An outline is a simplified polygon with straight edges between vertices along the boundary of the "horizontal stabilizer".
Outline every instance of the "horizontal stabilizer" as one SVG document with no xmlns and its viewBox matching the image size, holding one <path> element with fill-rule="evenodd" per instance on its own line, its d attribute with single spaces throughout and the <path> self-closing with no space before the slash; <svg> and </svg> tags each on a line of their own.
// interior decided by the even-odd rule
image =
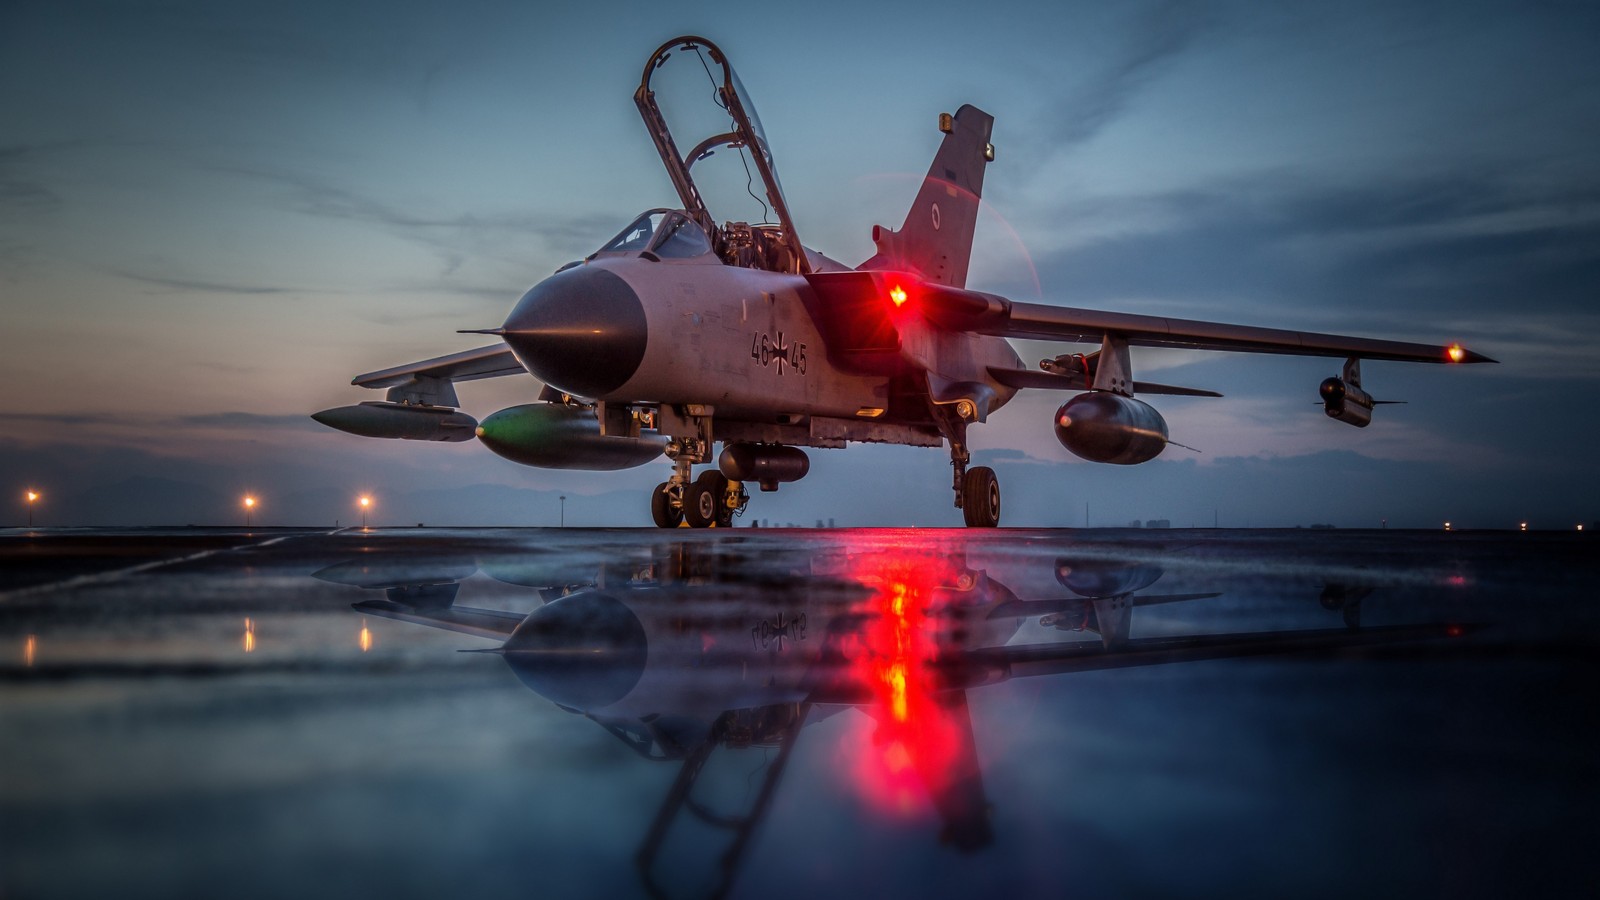
<svg viewBox="0 0 1600 900">
<path fill-rule="evenodd" d="M 1021 389 L 1067 390 L 1082 391 L 1090 390 L 1091 386 L 1081 378 L 1040 371 L 994 367 L 988 367 L 988 372 L 996 381 L 1008 386 Z M 1132 383 L 1134 392 L 1143 394 L 1206 397 L 1222 397 L 1220 393 L 1207 390 L 1136 381 Z"/>
</svg>

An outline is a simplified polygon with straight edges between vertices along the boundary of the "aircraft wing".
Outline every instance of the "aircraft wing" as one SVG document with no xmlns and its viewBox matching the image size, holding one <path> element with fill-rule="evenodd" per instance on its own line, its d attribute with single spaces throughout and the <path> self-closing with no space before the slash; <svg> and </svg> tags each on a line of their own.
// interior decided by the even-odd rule
<svg viewBox="0 0 1600 900">
<path fill-rule="evenodd" d="M 450 606 L 442 609 L 418 609 L 390 600 L 368 600 L 353 604 L 354 609 L 367 614 L 485 638 L 508 639 L 527 615 L 503 611 Z"/>
<path fill-rule="evenodd" d="M 508 347 L 502 343 L 360 375 L 352 380 L 352 384 L 368 388 L 386 388 L 401 385 L 420 377 L 459 382 L 516 374 L 526 374 L 526 369 L 517 361 Z"/>
<path fill-rule="evenodd" d="M 1109 334 L 1124 336 L 1130 345 L 1307 356 L 1356 357 L 1361 359 L 1437 363 L 1479 363 L 1496 361 L 1456 345 L 1445 346 L 1112 312 L 1020 302 L 1005 301 L 973 329 L 982 333 L 1007 337 L 1099 343 Z"/>
<path fill-rule="evenodd" d="M 989 648 L 971 653 L 967 661 L 976 668 L 992 667 L 1010 678 L 1195 661 L 1269 655 L 1302 655 L 1335 654 L 1395 643 L 1460 637 L 1480 629 L 1477 624 L 1424 624 L 1383 626 L 1358 629 L 1345 628 L 1132 639 L 1112 650 L 1095 641 L 1071 641 Z"/>
</svg>

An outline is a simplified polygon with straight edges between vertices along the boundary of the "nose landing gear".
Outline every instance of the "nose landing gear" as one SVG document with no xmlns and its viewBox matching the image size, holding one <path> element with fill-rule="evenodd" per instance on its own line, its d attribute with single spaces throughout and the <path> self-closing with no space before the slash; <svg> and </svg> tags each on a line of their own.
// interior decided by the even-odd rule
<svg viewBox="0 0 1600 900">
<path fill-rule="evenodd" d="M 703 472 L 692 482 L 684 475 L 675 474 L 672 480 L 660 484 L 653 490 L 651 502 L 652 519 L 658 528 L 675 528 L 685 522 L 692 528 L 731 527 L 733 516 L 743 511 L 749 499 L 742 482 L 731 481 L 714 468 Z"/>
</svg>

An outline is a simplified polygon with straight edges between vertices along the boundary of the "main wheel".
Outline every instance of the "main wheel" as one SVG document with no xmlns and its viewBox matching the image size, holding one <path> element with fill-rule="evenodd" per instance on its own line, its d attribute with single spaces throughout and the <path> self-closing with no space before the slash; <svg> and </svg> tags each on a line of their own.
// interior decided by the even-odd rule
<svg viewBox="0 0 1600 900">
<path fill-rule="evenodd" d="M 691 527 L 706 528 L 715 523 L 725 521 L 724 512 L 728 479 L 715 469 L 704 471 L 691 485 L 685 488 L 684 516 Z"/>
<path fill-rule="evenodd" d="M 668 492 L 669 482 L 663 482 L 654 489 L 651 501 L 651 509 L 652 517 L 656 526 L 662 528 L 676 528 L 684 519 L 683 509 L 673 507 L 671 494 Z"/>
<path fill-rule="evenodd" d="M 965 524 L 970 527 L 995 527 L 999 524 L 1000 504 L 1000 494 L 998 480 L 993 470 L 988 467 L 973 467 L 966 472 L 962 485 L 962 499 Z"/>
</svg>

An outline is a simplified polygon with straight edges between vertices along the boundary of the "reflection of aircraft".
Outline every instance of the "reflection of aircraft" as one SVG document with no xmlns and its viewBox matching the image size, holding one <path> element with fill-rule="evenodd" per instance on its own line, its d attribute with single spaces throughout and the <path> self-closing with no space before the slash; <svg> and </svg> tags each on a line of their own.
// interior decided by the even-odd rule
<svg viewBox="0 0 1600 900">
<path fill-rule="evenodd" d="M 476 435 L 496 454 L 533 466 L 606 470 L 636 466 L 666 454 L 674 473 L 652 493 L 652 514 L 658 526 L 727 524 L 747 503 L 743 481 L 771 490 L 806 475 L 810 462 L 800 447 L 839 448 L 852 441 L 950 448 L 955 499 L 968 525 L 998 525 L 1001 492 L 992 469 L 968 466 L 967 432 L 1025 388 L 1080 392 L 1056 411 L 1054 431 L 1067 450 L 1097 463 L 1136 464 L 1156 457 L 1169 441 L 1165 420 L 1134 393 L 1217 397 L 1213 392 L 1136 381 L 1128 348 L 1150 346 L 1345 358 L 1343 372 L 1319 388 L 1328 416 L 1360 427 L 1369 424 L 1376 401 L 1362 389 L 1360 361 L 1489 362 L 1486 357 L 1461 348 L 1183 320 L 1016 302 L 965 288 L 985 168 L 994 157 L 991 116 L 969 105 L 939 119 L 944 138 L 900 231 L 874 226 L 877 253 L 854 270 L 802 245 L 756 113 L 722 51 L 704 39 L 684 36 L 662 45 L 648 61 L 635 99 L 683 206 L 648 211 L 588 258 L 565 266 L 527 292 L 500 327 L 481 330 L 503 343 L 358 376 L 355 385 L 388 389 L 387 400 L 327 410 L 313 416 L 331 427 L 371 437 L 464 441 Z M 546 385 L 537 403 L 500 410 L 480 423 L 458 409 L 455 382 L 528 372 Z M 737 191 L 761 204 L 761 223 L 717 220 L 705 202 L 705 162 L 719 152 L 743 163 Z M 706 129 L 670 130 L 660 101 L 676 78 L 689 77 L 703 97 L 702 69 L 714 103 Z M 1054 356 L 1029 370 L 1006 338 L 1099 344 L 1095 352 Z M 693 465 L 709 463 L 720 440 L 718 463 L 692 479 Z"/>
<path fill-rule="evenodd" d="M 994 840 L 966 695 L 970 689 L 1016 677 L 1272 653 L 1315 651 L 1445 635 L 1450 630 L 1434 625 L 1351 630 L 1347 628 L 1137 638 L 1131 629 L 1134 608 L 1216 597 L 1217 593 L 1149 594 L 1164 572 L 1158 564 L 1058 558 L 1053 575 L 1069 595 L 1022 599 L 999 579 L 1019 583 L 1046 560 L 1001 557 L 968 566 L 942 554 L 828 547 L 789 558 L 776 568 L 738 548 L 692 543 L 664 545 L 649 564 L 634 566 L 635 576 L 550 599 L 529 614 L 413 602 L 367 560 L 366 586 L 388 590 L 388 598 L 354 604 L 361 612 L 497 640 L 497 651 L 525 685 L 565 710 L 588 717 L 646 759 L 677 762 L 680 770 L 637 855 L 641 873 L 653 891 L 676 854 L 663 852 L 674 832 L 692 828 L 722 836 L 696 845 L 718 851 L 711 865 L 725 893 L 778 784 L 802 728 L 853 707 L 874 719 L 873 733 L 850 767 L 862 793 L 894 810 L 929 800 L 943 822 L 941 839 L 963 851 L 979 850 Z M 758 788 L 732 803 L 706 787 L 708 772 L 737 770 L 742 786 L 750 758 L 715 751 L 773 747 Z M 1098 634 L 1099 639 L 1012 644 L 1027 622 Z M 362 583 L 335 565 L 317 575 L 344 583 Z"/>
</svg>

